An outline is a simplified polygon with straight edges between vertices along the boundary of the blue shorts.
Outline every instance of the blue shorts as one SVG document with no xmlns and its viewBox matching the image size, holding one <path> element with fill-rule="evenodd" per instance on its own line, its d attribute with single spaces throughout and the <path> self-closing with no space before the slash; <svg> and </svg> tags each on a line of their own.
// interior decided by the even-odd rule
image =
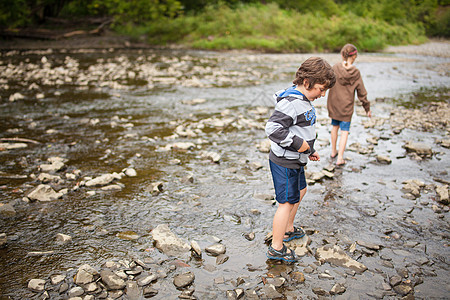
<svg viewBox="0 0 450 300">
<path fill-rule="evenodd" d="M 299 169 L 291 169 L 280 166 L 276 164 L 269 160 L 269 163 L 275 190 L 277 203 L 278 202 L 282 204 L 288 202 L 292 204 L 298 203 L 300 200 L 300 191 L 307 187 L 304 170 L 303 166 Z"/>
<path fill-rule="evenodd" d="M 331 124 L 334 126 L 339 126 L 342 131 L 349 131 L 351 122 L 340 121 L 333 119 L 332 118 Z"/>
</svg>

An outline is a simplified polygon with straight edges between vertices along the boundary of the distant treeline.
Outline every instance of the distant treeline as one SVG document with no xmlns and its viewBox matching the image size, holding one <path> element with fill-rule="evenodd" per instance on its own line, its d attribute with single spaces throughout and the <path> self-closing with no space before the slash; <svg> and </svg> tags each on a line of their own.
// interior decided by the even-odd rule
<svg viewBox="0 0 450 300">
<path fill-rule="evenodd" d="M 268 0 L 264 1 L 250 0 L 75 0 L 0 0 L 0 28 L 11 29 L 40 25 L 55 19 L 73 20 L 89 17 L 108 17 L 111 21 L 111 28 L 120 33 L 129 35 L 142 41 L 160 45 L 175 44 L 194 48 L 209 49 L 250 49 L 282 52 L 335 51 L 349 41 L 366 51 L 376 51 L 388 45 L 419 43 L 425 41 L 427 37 L 450 37 L 450 0 Z"/>
</svg>

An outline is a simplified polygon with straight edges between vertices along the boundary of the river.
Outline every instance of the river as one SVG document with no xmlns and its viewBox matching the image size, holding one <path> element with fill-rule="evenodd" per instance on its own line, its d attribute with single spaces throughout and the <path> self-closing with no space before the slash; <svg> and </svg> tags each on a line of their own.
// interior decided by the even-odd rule
<svg viewBox="0 0 450 300">
<path fill-rule="evenodd" d="M 406 269 L 410 280 L 421 279 L 410 294 L 419 299 L 445 299 L 450 291 L 448 206 L 444 205 L 439 213 L 432 209 L 437 197 L 434 190 L 426 187 L 416 199 L 407 199 L 402 191 L 402 182 L 411 179 L 421 179 L 428 187 L 449 182 L 449 149 L 435 143 L 440 139 L 448 139 L 448 127 L 425 132 L 407 128 L 394 135 L 388 120 L 396 106 L 408 102 L 410 93 L 419 92 L 441 102 L 438 90 L 450 87 L 449 67 L 450 58 L 398 53 L 362 53 L 355 61 L 363 76 L 375 120 L 385 120 L 381 125 L 365 128 L 367 118 L 358 113 L 354 115 L 348 146 L 357 143 L 368 146 L 367 137 L 378 137 L 378 142 L 368 154 L 346 151 L 347 165 L 334 171 L 334 177 L 310 184 L 297 216 L 297 223 L 308 230 L 312 251 L 326 244 L 338 244 L 348 253 L 348 247 L 356 241 L 363 240 L 381 245 L 381 250 L 371 253 L 359 249 L 351 256 L 369 268 L 362 274 L 347 274 L 343 268 L 325 263 L 320 265 L 312 254 L 305 255 L 297 264 L 290 266 L 274 264 L 266 260 L 264 239 L 270 228 L 276 207 L 271 200 L 264 200 L 259 195 L 274 194 L 266 154 L 258 150 L 258 145 L 265 140 L 264 125 L 273 108 L 272 93 L 288 86 L 301 62 L 313 55 L 321 56 L 333 64 L 339 61 L 339 54 L 269 54 L 167 50 L 95 50 L 39 50 L 3 51 L 0 57 L 0 115 L 0 137 L 7 141 L 17 138 L 29 139 L 24 148 L 0 150 L 0 186 L 1 204 L 11 204 L 15 213 L 1 215 L 1 232 L 6 234 L 8 242 L 0 251 L 0 299 L 39 298 L 40 294 L 31 291 L 26 287 L 31 278 L 47 279 L 54 274 L 73 274 L 80 265 L 88 264 L 99 269 L 109 259 L 149 258 L 165 261 L 173 261 L 154 247 L 151 230 L 161 224 L 167 224 L 176 235 L 187 241 L 196 240 L 203 249 L 220 238 L 230 259 L 217 266 L 215 257 L 203 254 L 202 260 L 183 260 L 195 275 L 195 296 L 199 299 L 226 299 L 225 291 L 236 288 L 236 278 L 244 278 L 246 289 L 255 289 L 261 294 L 262 278 L 295 271 L 304 272 L 305 282 L 298 285 L 288 284 L 281 290 L 287 299 L 317 297 L 312 289 L 319 288 L 328 291 L 338 281 L 347 287 L 341 299 L 394 298 L 399 295 L 384 285 L 394 275 Z M 49 202 L 27 200 L 25 196 L 39 184 L 40 166 L 52 157 L 64 157 L 64 168 L 53 175 L 61 176 L 50 184 L 56 190 L 69 189 L 61 198 Z M 319 152 L 322 161 L 309 163 L 307 172 L 319 171 L 331 164 L 326 97 L 314 101 L 318 115 Z M 102 174 L 120 173 L 127 168 L 133 168 L 138 175 L 120 178 L 120 189 L 108 191 L 82 184 Z M 426 143 L 432 146 L 434 154 L 430 159 L 416 160 L 407 154 L 403 146 L 409 140 Z M 156 283 L 157 299 L 176 299 L 180 293 L 170 281 Z M 55 242 L 56 233 L 71 235 L 72 242 L 62 245 Z M 169 149 L 170 143 L 193 143 L 188 150 Z M 389 156 L 393 162 L 388 165 L 376 163 L 376 155 Z M 161 193 L 152 194 L 151 187 L 154 182 L 161 182 L 163 186 Z M 207 152 L 220 156 L 219 162 L 212 162 Z M 248 241 L 243 235 L 254 232 L 256 238 Z M 315 265 L 314 273 L 305 273 L 304 269 Z M 323 279 L 324 272 L 334 279 Z M 444 98 L 448 106 L 448 91 Z"/>
</svg>

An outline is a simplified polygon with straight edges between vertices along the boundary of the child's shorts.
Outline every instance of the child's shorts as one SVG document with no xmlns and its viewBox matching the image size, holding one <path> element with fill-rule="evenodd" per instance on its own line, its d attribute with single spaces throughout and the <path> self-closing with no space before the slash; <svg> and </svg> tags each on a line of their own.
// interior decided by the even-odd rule
<svg viewBox="0 0 450 300">
<path fill-rule="evenodd" d="M 349 131 L 351 122 L 340 121 L 333 119 L 332 118 L 331 124 L 334 126 L 340 126 L 340 129 L 343 131 Z"/>
<path fill-rule="evenodd" d="M 282 204 L 287 202 L 293 204 L 300 202 L 300 191 L 307 187 L 304 170 L 303 166 L 299 169 L 291 169 L 279 166 L 271 161 L 269 161 L 270 167 L 271 172 L 275 190 L 277 203 L 278 202 Z"/>
</svg>

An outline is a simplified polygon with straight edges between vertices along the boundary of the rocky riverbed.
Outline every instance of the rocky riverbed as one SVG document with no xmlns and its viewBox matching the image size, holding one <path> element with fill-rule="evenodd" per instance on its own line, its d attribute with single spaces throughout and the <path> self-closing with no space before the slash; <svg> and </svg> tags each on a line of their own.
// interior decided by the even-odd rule
<svg viewBox="0 0 450 300">
<path fill-rule="evenodd" d="M 298 263 L 289 265 L 267 260 L 265 256 L 273 215 L 276 209 L 267 158 L 268 142 L 264 133 L 264 125 L 273 108 L 271 93 L 289 85 L 298 65 L 310 55 L 320 55 L 333 64 L 340 59 L 336 54 L 262 54 L 235 52 L 221 53 L 195 51 L 105 48 L 11 49 L 2 51 L 0 59 L 1 102 L 0 168 L 0 246 L 0 291 L 2 299 L 293 299 L 309 298 L 445 299 L 449 291 L 448 237 L 450 128 L 448 43 L 439 43 L 442 55 L 419 52 L 412 53 L 395 48 L 384 54 L 363 53 L 356 60 L 366 83 L 374 117 L 366 118 L 361 107 L 356 108 L 346 153 L 347 165 L 338 169 L 330 156 L 326 98 L 314 102 L 318 115 L 318 149 L 322 161 L 307 165 L 308 191 L 296 221 L 308 233 L 305 237 L 289 244 L 301 258 Z"/>
</svg>

